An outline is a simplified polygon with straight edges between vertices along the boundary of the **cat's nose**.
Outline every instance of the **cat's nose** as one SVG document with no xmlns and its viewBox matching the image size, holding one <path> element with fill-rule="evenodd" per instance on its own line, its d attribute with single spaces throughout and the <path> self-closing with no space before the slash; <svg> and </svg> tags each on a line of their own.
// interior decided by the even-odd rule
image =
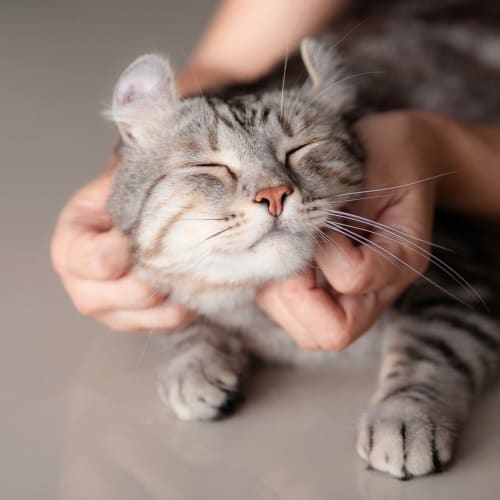
<svg viewBox="0 0 500 500">
<path fill-rule="evenodd" d="M 275 217 L 281 215 L 286 197 L 293 193 L 293 189 L 289 186 L 285 185 L 275 187 L 263 189 L 256 194 L 254 201 L 260 203 L 266 203 L 268 206 L 268 210 L 271 215 Z"/>
</svg>

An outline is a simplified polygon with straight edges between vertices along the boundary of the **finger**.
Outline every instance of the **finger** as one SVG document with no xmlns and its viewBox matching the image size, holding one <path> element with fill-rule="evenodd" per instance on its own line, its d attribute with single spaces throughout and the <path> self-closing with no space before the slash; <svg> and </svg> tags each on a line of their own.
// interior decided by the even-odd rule
<svg viewBox="0 0 500 500">
<path fill-rule="evenodd" d="M 291 335 L 301 347 L 311 349 L 320 349 L 338 351 L 346 348 L 368 330 L 376 321 L 382 312 L 400 296 L 401 289 L 397 287 L 388 287 L 375 293 L 371 293 L 359 295 L 340 295 L 333 298 L 324 290 L 316 288 L 298 277 L 291 280 L 265 288 L 260 292 L 257 300 L 262 309 Z"/>
<path fill-rule="evenodd" d="M 409 195 L 395 204 L 385 208 L 377 221 L 395 229 L 397 232 L 379 229 L 374 226 L 368 227 L 368 232 L 357 231 L 363 226 L 357 221 L 348 220 L 348 215 L 344 220 L 333 221 L 339 223 L 338 230 L 329 232 L 327 236 L 333 244 L 319 247 L 316 256 L 317 261 L 332 286 L 341 293 L 352 294 L 368 293 L 379 290 L 393 283 L 403 283 L 408 284 L 425 270 L 429 259 L 429 245 L 421 241 L 430 237 L 428 233 L 431 226 L 432 214 L 422 208 L 421 201 L 417 197 Z M 340 233 L 350 233 L 349 238 Z M 339 224 L 348 224 L 348 228 Z"/>
<path fill-rule="evenodd" d="M 304 327 L 302 322 L 298 321 L 295 315 L 289 313 L 290 305 L 282 297 L 280 289 L 281 284 L 271 284 L 260 290 L 257 296 L 257 303 L 262 310 L 291 336 L 299 346 L 305 349 L 312 350 L 321 349 L 316 340 Z"/>
<path fill-rule="evenodd" d="M 131 263 L 130 244 L 128 238 L 116 228 L 100 233 L 93 232 L 87 228 L 75 228 L 74 238 L 68 246 L 66 260 L 68 272 L 85 279 L 104 280 L 110 280 L 115 279 L 123 275 L 130 267 Z"/>
<path fill-rule="evenodd" d="M 142 280 L 133 273 L 127 273 L 123 278 L 116 280 L 103 281 L 101 280 L 84 280 L 71 276 L 62 278 L 65 286 L 79 312 L 86 315 L 95 315 L 107 311 L 126 309 L 140 309 L 149 308 L 164 303 L 166 299 L 166 295 L 158 292 L 151 286 Z"/>
<path fill-rule="evenodd" d="M 111 218 L 105 210 L 106 198 L 110 188 L 111 180 L 109 175 L 97 179 L 77 193 L 64 209 L 58 222 L 52 242 L 51 253 L 54 267 L 61 275 L 70 274 L 87 279 L 114 279 L 124 274 L 130 266 L 130 255 L 128 238 L 112 226 Z"/>
<path fill-rule="evenodd" d="M 260 292 L 257 299 L 259 306 L 273 319 L 292 335 L 299 345 L 305 348 L 319 348 L 329 350 L 340 350 L 346 347 L 351 341 L 350 334 L 344 312 L 327 291 L 316 287 L 313 273 L 310 272 L 295 276 L 283 282 L 267 287 Z"/>
<path fill-rule="evenodd" d="M 159 306 L 152 308 L 141 310 L 125 310 L 105 312 L 97 316 L 97 319 L 113 330 L 124 332 L 168 332 L 185 327 L 195 319 L 196 314 L 179 304 L 167 302 Z"/>
</svg>

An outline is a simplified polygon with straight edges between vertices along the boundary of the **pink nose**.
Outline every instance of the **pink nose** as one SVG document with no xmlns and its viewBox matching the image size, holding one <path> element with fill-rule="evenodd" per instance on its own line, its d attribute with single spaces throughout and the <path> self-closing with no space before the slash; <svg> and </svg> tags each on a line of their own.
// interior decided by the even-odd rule
<svg viewBox="0 0 500 500">
<path fill-rule="evenodd" d="M 263 189 L 257 193 L 254 199 L 255 202 L 262 203 L 262 202 L 267 203 L 269 213 L 273 216 L 278 216 L 282 213 L 284 204 L 285 198 L 293 192 L 292 188 L 286 185 L 282 185 L 276 187 Z"/>
</svg>

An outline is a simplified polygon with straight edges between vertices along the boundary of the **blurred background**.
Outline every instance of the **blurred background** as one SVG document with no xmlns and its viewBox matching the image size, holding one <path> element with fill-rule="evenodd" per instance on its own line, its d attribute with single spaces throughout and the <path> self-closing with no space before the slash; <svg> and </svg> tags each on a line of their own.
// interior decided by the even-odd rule
<svg viewBox="0 0 500 500">
<path fill-rule="evenodd" d="M 143 52 L 158 51 L 169 54 L 178 68 L 191 50 L 217 2 L 209 0 L 148 0 L 139 2 L 114 0 L 56 1 L 1 0 L 0 7 L 0 188 L 2 320 L 0 355 L 0 497 L 4 499 L 119 500 L 180 499 L 212 500 L 316 499 L 469 498 L 498 499 L 498 468 L 500 464 L 500 435 L 497 424 L 500 413 L 500 390 L 489 392 L 478 407 L 463 441 L 458 463 L 447 474 L 403 484 L 366 469 L 354 452 L 356 421 L 374 386 L 375 367 L 306 371 L 280 369 L 260 371 L 249 386 L 247 404 L 231 420 L 210 424 L 178 423 L 156 397 L 154 381 L 158 355 L 146 336 L 116 334 L 77 314 L 50 267 L 49 242 L 57 214 L 70 194 L 100 171 L 112 146 L 114 130 L 98 115 L 110 98 L 115 80 L 128 63 Z"/>
</svg>

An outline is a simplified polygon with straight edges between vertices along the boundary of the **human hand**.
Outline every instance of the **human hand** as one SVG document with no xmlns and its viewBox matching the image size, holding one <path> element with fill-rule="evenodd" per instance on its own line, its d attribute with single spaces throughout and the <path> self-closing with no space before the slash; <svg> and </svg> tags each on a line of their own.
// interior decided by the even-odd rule
<svg viewBox="0 0 500 500">
<path fill-rule="evenodd" d="M 112 174 L 109 170 L 77 192 L 64 207 L 60 215 L 51 244 L 51 252 L 53 265 L 76 308 L 83 314 L 90 316 L 115 330 L 126 331 L 166 332 L 188 324 L 195 316 L 182 305 L 166 302 L 166 295 L 156 293 L 154 289 L 142 280 L 130 269 L 131 257 L 128 238 L 113 226 L 110 215 L 106 212 L 106 204 L 112 184 Z"/>
<path fill-rule="evenodd" d="M 385 308 L 394 302 L 413 280 L 426 270 L 429 259 L 429 250 L 436 193 L 437 178 L 440 174 L 440 150 L 432 131 L 421 114 L 410 112 L 395 112 L 370 116 L 359 121 L 356 128 L 367 155 L 365 191 L 345 198 L 359 200 L 349 205 L 349 214 L 331 216 L 332 228 L 324 232 L 331 243 L 320 245 L 315 256 L 317 263 L 331 286 L 327 289 L 318 286 L 312 269 L 279 283 L 270 284 L 258 294 L 258 303 L 265 312 L 293 336 L 300 346 L 311 349 L 340 350 L 348 346 L 371 326 Z M 374 223 L 363 224 L 361 217 L 371 219 Z M 395 186 L 404 186 L 394 189 L 376 190 Z M 394 229 L 384 229 L 382 224 Z"/>
</svg>

